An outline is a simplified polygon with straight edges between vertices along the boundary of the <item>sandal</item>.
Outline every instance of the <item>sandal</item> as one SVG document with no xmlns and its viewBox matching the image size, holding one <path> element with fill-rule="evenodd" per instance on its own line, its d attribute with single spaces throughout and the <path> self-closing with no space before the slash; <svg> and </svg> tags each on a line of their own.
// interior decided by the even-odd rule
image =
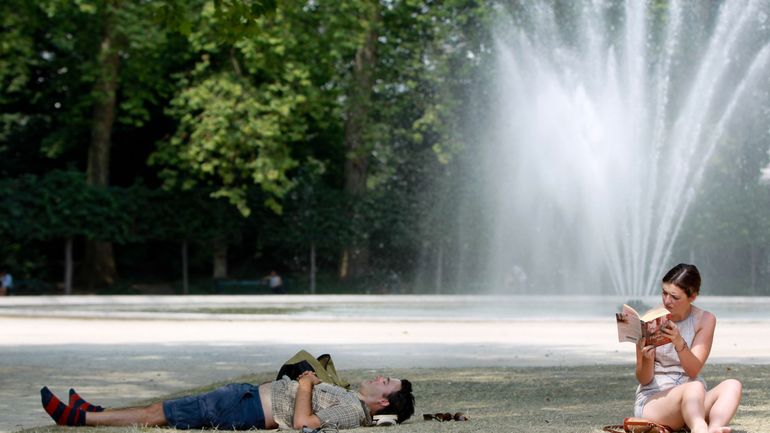
<svg viewBox="0 0 770 433">
<path fill-rule="evenodd" d="M 430 420 L 434 420 L 442 422 L 447 421 L 468 421 L 469 417 L 461 412 L 457 412 L 453 415 L 447 412 L 445 413 L 423 414 L 423 419 L 427 421 Z"/>
</svg>

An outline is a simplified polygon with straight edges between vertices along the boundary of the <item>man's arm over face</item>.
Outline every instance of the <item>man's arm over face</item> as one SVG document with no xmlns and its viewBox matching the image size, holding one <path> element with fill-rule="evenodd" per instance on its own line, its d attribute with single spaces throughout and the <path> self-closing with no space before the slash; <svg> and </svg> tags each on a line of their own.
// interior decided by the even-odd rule
<svg viewBox="0 0 770 433">
<path fill-rule="evenodd" d="M 321 426 L 321 420 L 312 412 L 312 397 L 313 387 L 321 382 L 313 371 L 304 371 L 298 378 L 298 387 L 295 399 L 295 407 L 293 419 L 293 428 L 297 429 L 301 429 L 302 427 L 317 428 Z"/>
</svg>

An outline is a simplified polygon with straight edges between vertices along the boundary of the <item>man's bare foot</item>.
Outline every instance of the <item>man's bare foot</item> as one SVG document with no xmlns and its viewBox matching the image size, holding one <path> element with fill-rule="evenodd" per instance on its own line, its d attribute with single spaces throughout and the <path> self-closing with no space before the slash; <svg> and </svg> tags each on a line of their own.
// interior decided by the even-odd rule
<svg viewBox="0 0 770 433">
<path fill-rule="evenodd" d="M 710 427 L 709 432 L 710 433 L 731 433 L 732 429 L 729 427 L 716 427 L 712 429 Z"/>
</svg>

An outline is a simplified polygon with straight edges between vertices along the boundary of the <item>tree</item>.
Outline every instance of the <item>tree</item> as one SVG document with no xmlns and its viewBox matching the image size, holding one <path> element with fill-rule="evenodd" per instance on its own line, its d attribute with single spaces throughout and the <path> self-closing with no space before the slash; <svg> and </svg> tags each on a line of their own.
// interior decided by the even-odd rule
<svg viewBox="0 0 770 433">
<path fill-rule="evenodd" d="M 31 60 L 14 59 L 29 71 L 26 86 L 15 99 L 13 108 L 19 112 L 19 118 L 10 134 L 13 143 L 29 142 L 25 149 L 38 149 L 53 162 L 57 159 L 67 160 L 68 166 L 84 166 L 90 184 L 100 188 L 109 185 L 110 159 L 113 130 L 116 123 L 140 126 L 148 117 L 148 107 L 162 98 L 163 75 L 170 64 L 162 54 L 167 49 L 166 32 L 153 23 L 153 2 L 142 3 L 118 0 L 81 0 L 75 1 L 45 0 L 25 5 L 9 12 L 12 19 L 11 33 L 28 42 Z M 86 248 L 87 274 L 94 284 L 108 284 L 114 279 L 115 269 L 111 245 L 107 242 L 93 241 Z M 87 157 L 83 153 L 84 148 L 88 148 Z"/>
<path fill-rule="evenodd" d="M 105 1 L 97 13 L 101 16 L 102 28 L 99 49 L 96 59 L 96 79 L 92 93 L 94 98 L 91 137 L 88 154 L 87 172 L 89 185 L 104 187 L 109 184 L 109 175 L 111 136 L 116 114 L 116 95 L 119 84 L 120 53 L 123 36 L 116 22 L 122 1 Z M 87 264 L 89 279 L 92 283 L 112 285 L 116 276 L 116 270 L 111 242 L 93 241 L 87 244 L 85 260 Z"/>
<path fill-rule="evenodd" d="M 31 137 L 42 136 L 42 150 L 50 157 L 68 156 L 66 152 L 80 153 L 83 146 L 88 148 L 87 160 L 76 164 L 86 166 L 89 184 L 102 187 L 110 184 L 111 155 L 116 127 L 129 125 L 138 129 L 148 120 L 153 106 L 164 103 L 170 92 L 169 75 L 186 61 L 187 50 L 179 45 L 178 30 L 187 28 L 187 17 L 194 15 L 201 2 L 181 2 L 173 0 L 156 0 L 145 2 L 122 0 L 81 0 L 75 1 L 45 0 L 30 6 L 24 5 L 17 10 L 11 10 L 14 39 L 18 41 L 32 40 L 33 61 L 23 61 L 19 63 L 39 70 L 52 71 L 38 78 L 38 83 L 49 76 L 51 84 L 62 82 L 57 86 L 48 85 L 41 91 L 32 91 L 30 101 L 39 100 L 41 94 L 56 101 L 55 108 L 61 112 L 66 124 L 62 129 L 53 126 L 60 121 L 49 114 L 50 107 L 43 109 L 39 118 L 48 134 L 41 134 L 39 126 L 27 121 Z M 215 11 L 224 23 L 241 23 L 229 27 L 239 32 L 251 25 L 251 17 L 264 13 L 275 6 L 271 1 L 251 2 L 234 0 L 213 2 Z M 94 284 L 110 284 L 117 275 L 110 243 L 93 241 L 86 247 L 87 274 Z M 31 31 L 19 28 L 33 23 Z"/>
<path fill-rule="evenodd" d="M 303 165 L 296 177 L 296 185 L 285 197 L 284 211 L 280 220 L 274 222 L 267 230 L 272 243 L 306 251 L 309 284 L 308 289 L 311 294 L 315 294 L 317 289 L 317 275 L 319 267 L 319 253 L 324 251 L 331 254 L 349 241 L 352 232 L 351 223 L 346 213 L 347 205 L 346 195 L 340 190 L 331 188 L 322 180 L 323 166 L 318 163 Z"/>
<path fill-rule="evenodd" d="M 353 114 L 346 118 L 346 191 L 354 191 L 362 203 L 377 201 L 365 196 L 388 197 L 400 204 L 413 202 L 408 198 L 398 198 L 399 194 L 426 199 L 422 205 L 435 210 L 435 190 L 428 188 L 436 177 L 443 177 L 447 166 L 455 156 L 464 153 L 462 132 L 466 109 L 473 101 L 474 77 L 482 81 L 484 76 L 480 71 L 491 44 L 489 21 L 491 6 L 480 5 L 470 1 L 456 1 L 439 4 L 419 1 L 401 1 L 384 4 L 368 5 L 375 15 L 368 16 L 353 65 L 345 111 Z M 365 273 L 354 269 L 368 262 L 369 242 L 375 232 L 368 231 L 359 234 L 354 248 L 363 252 L 361 262 L 353 265 L 350 274 Z M 432 242 L 436 247 L 437 265 L 440 269 L 445 250 L 444 241 Z M 403 218 L 412 218 L 411 230 L 418 231 L 419 215 L 402 213 Z M 390 215 L 382 214 L 374 218 L 378 220 L 389 220 Z M 443 218 L 451 218 L 452 213 L 446 213 Z M 406 210 L 415 210 L 415 206 L 408 206 Z M 424 241 L 413 238 L 418 245 Z"/>
<path fill-rule="evenodd" d="M 177 242 L 180 246 L 182 285 L 182 294 L 189 294 L 189 268 L 188 263 L 190 244 L 198 244 L 210 249 L 219 242 L 226 244 L 232 238 L 239 234 L 245 221 L 242 215 L 223 199 L 212 199 L 210 190 L 200 188 L 183 191 L 176 190 L 150 189 L 140 185 L 134 185 L 130 191 L 132 205 L 130 213 L 134 222 L 133 242 L 144 242 L 157 240 Z M 214 254 L 213 278 L 227 278 L 226 249 L 218 255 Z"/>
<path fill-rule="evenodd" d="M 349 86 L 345 120 L 344 145 L 346 151 L 344 191 L 353 198 L 362 198 L 367 188 L 368 163 L 370 149 L 366 142 L 366 136 L 374 82 L 377 55 L 376 51 L 381 19 L 380 5 L 378 0 L 360 2 L 360 12 L 363 30 L 359 37 L 359 44 L 356 50 Z M 365 239 L 355 239 L 354 243 L 343 250 L 339 275 L 344 280 L 349 276 L 360 277 L 368 271 L 369 249 Z M 355 218 L 355 209 L 348 209 L 350 216 Z"/>
<path fill-rule="evenodd" d="M 274 11 L 255 20 L 253 31 L 231 40 L 222 40 L 217 33 L 223 24 L 209 3 L 204 7 L 188 38 L 199 59 L 194 70 L 178 76 L 178 91 L 167 113 L 177 120 L 177 131 L 168 139 L 160 142 L 150 162 L 161 169 L 166 188 L 181 190 L 202 186 L 212 189 L 212 197 L 226 199 L 248 217 L 255 209 L 247 198 L 255 186 L 264 200 L 264 206 L 277 214 L 282 214 L 284 196 L 295 187 L 294 177 L 299 164 L 315 160 L 322 166 L 336 164 L 330 160 L 343 143 L 337 141 L 340 86 L 338 76 L 339 59 L 350 49 L 348 42 L 352 20 L 334 4 L 309 4 L 298 0 L 281 4 Z M 315 58 L 307 57 L 309 52 L 326 54 Z M 215 252 L 227 247 L 218 241 Z"/>
<path fill-rule="evenodd" d="M 247 216 L 251 210 L 246 204 L 247 190 L 256 185 L 265 193 L 265 205 L 276 212 L 281 212 L 280 200 L 292 186 L 290 171 L 304 158 L 314 153 L 306 147 L 313 136 L 328 128 L 336 109 L 335 99 L 339 94 L 335 80 L 337 60 L 347 48 L 344 42 L 349 34 L 338 8 L 292 0 L 277 6 L 275 10 L 254 20 L 253 29 L 232 40 L 220 38 L 218 32 L 223 24 L 212 3 L 205 3 L 189 36 L 190 43 L 199 60 L 194 69 L 178 76 L 178 90 L 168 113 L 178 121 L 176 134 L 160 143 L 150 162 L 160 168 L 167 187 L 189 188 L 197 184 L 215 186 L 214 195 L 228 199 Z M 315 58 L 308 57 L 309 51 L 328 54 Z"/>
<path fill-rule="evenodd" d="M 3 193 L 6 214 L 1 218 L 4 222 L 1 230 L 7 237 L 22 240 L 41 240 L 64 239 L 64 294 L 71 294 L 73 286 L 73 250 L 74 238 L 80 236 L 92 240 L 104 240 L 124 242 L 129 239 L 130 222 L 121 190 L 102 188 L 94 188 L 87 185 L 84 174 L 72 171 L 53 171 L 42 177 L 28 175 L 5 181 L 0 188 Z"/>
<path fill-rule="evenodd" d="M 30 172 L 43 173 L 57 167 L 74 167 L 87 172 L 85 151 L 98 135 L 113 160 L 118 150 L 126 155 L 147 141 L 158 142 L 149 165 L 126 168 L 112 162 L 92 165 L 91 174 L 112 172 L 114 185 L 142 184 L 154 189 L 157 175 L 193 221 L 207 209 L 198 207 L 193 192 L 202 189 L 212 194 L 212 203 L 228 201 L 251 218 L 248 230 L 254 237 L 269 220 L 276 227 L 290 221 L 302 228 L 311 245 L 284 229 L 272 245 L 295 256 L 315 256 L 320 265 L 339 268 L 340 250 L 362 250 L 362 261 L 349 262 L 352 275 L 364 275 L 368 262 L 380 269 L 408 269 L 423 252 L 438 269 L 453 268 L 451 253 L 459 241 L 444 229 L 452 223 L 451 197 L 437 204 L 435 195 L 427 191 L 437 177 L 447 181 L 441 187 L 450 191 L 463 181 L 452 178 L 457 155 L 464 155 L 462 130 L 464 108 L 473 101 L 471 76 L 483 65 L 485 38 L 483 20 L 486 7 L 460 0 L 438 4 L 421 1 L 378 2 L 374 1 L 253 3 L 256 13 L 244 0 L 135 1 L 45 0 L 20 16 L 14 37 L 20 48 L 15 54 L 29 77 L 17 92 L 0 96 L 7 112 L 17 113 L 0 151 L 29 152 L 5 172 L 13 177 Z M 210 240 L 218 276 L 224 274 L 227 243 Z M 208 235 L 191 227 L 178 241 L 204 242 Z M 137 212 L 152 216 L 155 200 L 136 199 Z M 105 40 L 118 47 L 117 65 L 106 60 L 117 50 L 101 50 Z M 419 220 L 430 213 L 433 230 L 422 229 Z M 30 61 L 22 55 L 25 40 L 31 41 Z M 94 128 L 108 122 L 110 107 L 114 108 L 111 128 Z M 312 166 L 319 169 L 309 178 L 306 171 Z M 135 232 L 135 242 L 150 238 Z M 224 239 L 238 239 L 238 234 L 227 234 Z M 324 234 L 312 233 L 322 226 Z"/>
</svg>

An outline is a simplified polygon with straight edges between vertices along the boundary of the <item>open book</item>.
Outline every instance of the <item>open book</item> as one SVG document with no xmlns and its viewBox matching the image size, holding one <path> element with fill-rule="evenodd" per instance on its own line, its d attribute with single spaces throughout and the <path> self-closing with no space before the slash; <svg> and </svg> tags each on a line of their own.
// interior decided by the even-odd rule
<svg viewBox="0 0 770 433">
<path fill-rule="evenodd" d="M 670 312 L 666 309 L 662 307 L 655 308 L 648 311 L 641 315 L 634 309 L 624 303 L 622 312 L 616 314 L 619 342 L 629 342 L 636 343 L 642 338 L 646 338 L 646 344 L 658 346 L 672 342 L 660 329 L 670 318 Z"/>
</svg>

